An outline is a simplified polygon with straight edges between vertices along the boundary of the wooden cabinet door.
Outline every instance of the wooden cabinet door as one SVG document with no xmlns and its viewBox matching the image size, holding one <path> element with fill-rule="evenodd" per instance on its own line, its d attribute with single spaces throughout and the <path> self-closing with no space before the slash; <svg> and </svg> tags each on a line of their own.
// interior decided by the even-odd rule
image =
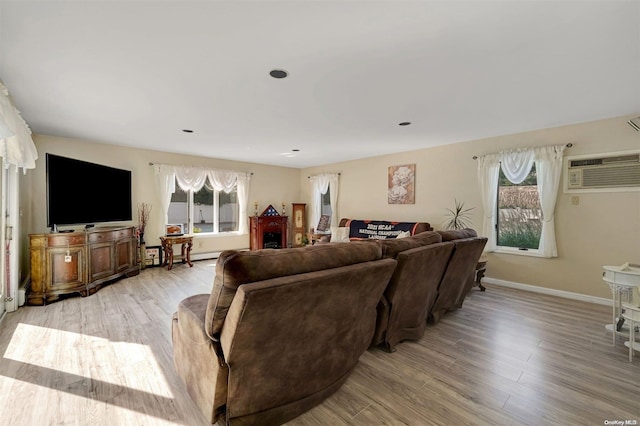
<svg viewBox="0 0 640 426">
<path fill-rule="evenodd" d="M 114 257 L 113 242 L 103 242 L 105 243 L 89 244 L 89 283 L 109 276 L 113 274 L 115 270 L 114 263 Z"/>
<path fill-rule="evenodd" d="M 131 238 L 126 238 L 115 241 L 115 273 L 134 267 L 136 260 L 135 254 L 136 245 L 135 240 Z"/>
<path fill-rule="evenodd" d="M 84 247 L 73 247 L 68 249 L 62 248 L 52 248 L 47 251 L 47 263 L 46 270 L 48 275 L 45 286 L 45 292 L 52 292 L 68 290 L 76 288 L 84 288 L 84 284 L 87 278 L 84 276 L 85 266 L 85 256 Z"/>
</svg>

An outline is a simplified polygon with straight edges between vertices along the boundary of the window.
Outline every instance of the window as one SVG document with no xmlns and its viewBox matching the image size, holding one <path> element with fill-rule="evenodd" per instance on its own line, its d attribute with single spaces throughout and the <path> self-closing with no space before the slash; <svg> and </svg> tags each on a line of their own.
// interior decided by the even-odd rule
<svg viewBox="0 0 640 426">
<path fill-rule="evenodd" d="M 547 258 L 558 257 L 555 233 L 554 213 L 562 167 L 562 158 L 565 144 L 540 147 L 515 149 L 478 157 L 478 179 L 483 207 L 485 212 L 481 236 L 485 235 L 488 239 L 485 249 L 490 252 L 498 250 L 508 253 L 515 253 Z M 516 186 L 510 182 L 520 182 Z"/>
<path fill-rule="evenodd" d="M 206 184 L 198 191 L 184 191 L 176 184 L 176 190 L 172 195 L 168 214 L 169 222 L 183 224 L 185 232 L 196 233 L 217 233 L 238 231 L 239 207 L 236 187 L 229 193 L 214 190 Z"/>
<path fill-rule="evenodd" d="M 517 248 L 521 250 L 538 249 L 542 230 L 542 213 L 537 186 L 537 177 L 535 163 L 525 180 L 519 184 L 511 183 L 500 168 L 498 183 L 497 222 L 496 230 L 497 246 Z"/>
<path fill-rule="evenodd" d="M 330 188 L 328 188 L 326 192 L 326 193 L 320 195 L 321 215 L 325 215 L 330 216 L 332 215 L 332 211 L 330 201 Z"/>
</svg>

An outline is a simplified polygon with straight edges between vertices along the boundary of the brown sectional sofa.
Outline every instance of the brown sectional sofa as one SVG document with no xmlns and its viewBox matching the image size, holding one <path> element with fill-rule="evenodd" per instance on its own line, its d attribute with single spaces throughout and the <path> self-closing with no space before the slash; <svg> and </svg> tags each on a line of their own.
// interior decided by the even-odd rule
<svg viewBox="0 0 640 426">
<path fill-rule="evenodd" d="M 478 237 L 476 231 L 471 229 L 462 229 L 464 230 L 438 231 L 444 242 L 450 242 L 454 244 L 454 249 L 445 273 L 440 283 L 437 296 L 430 313 L 428 320 L 433 323 L 438 322 L 446 312 L 460 308 L 466 295 L 473 285 L 475 278 L 475 267 L 482 253 L 487 241 L 486 237 Z"/>
<path fill-rule="evenodd" d="M 401 239 L 373 239 L 355 243 L 335 243 L 280 250 L 268 249 L 248 252 L 224 251 L 217 262 L 212 294 L 195 295 L 182 301 L 173 319 L 174 364 L 192 398 L 212 423 L 221 418 L 234 425 L 258 425 L 282 424 L 320 403 L 340 387 L 368 347 L 379 345 L 392 352 L 400 341 L 421 339 L 428 321 L 436 323 L 446 312 L 460 307 L 473 282 L 475 266 L 487 240 L 469 229 L 460 231 L 426 231 Z"/>
<path fill-rule="evenodd" d="M 221 419 L 234 425 L 272 425 L 284 423 L 318 404 L 340 387 L 371 343 L 376 324 L 376 307 L 398 263 L 393 259 L 383 258 L 381 244 L 337 243 L 290 249 L 268 249 L 248 252 L 226 251 L 218 258 L 213 293 L 192 296 L 182 301 L 174 315 L 172 328 L 175 368 L 185 384 L 190 395 L 211 423 Z"/>
</svg>

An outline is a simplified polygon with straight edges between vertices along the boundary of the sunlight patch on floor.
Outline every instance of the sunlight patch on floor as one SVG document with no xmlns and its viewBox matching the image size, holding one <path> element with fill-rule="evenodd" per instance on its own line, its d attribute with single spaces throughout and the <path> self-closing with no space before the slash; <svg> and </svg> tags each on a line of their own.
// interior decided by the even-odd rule
<svg viewBox="0 0 640 426">
<path fill-rule="evenodd" d="M 5 359 L 41 367 L 145 392 L 167 398 L 174 398 L 169 385 L 149 346 L 119 341 L 113 342 L 107 339 L 78 333 L 19 323 L 4 354 Z M 52 347 L 67 349 L 65 350 L 48 350 Z"/>
</svg>

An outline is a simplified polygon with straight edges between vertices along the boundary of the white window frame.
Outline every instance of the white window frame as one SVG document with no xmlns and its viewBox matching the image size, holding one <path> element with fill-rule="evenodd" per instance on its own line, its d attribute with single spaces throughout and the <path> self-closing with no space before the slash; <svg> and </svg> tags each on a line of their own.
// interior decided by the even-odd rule
<svg viewBox="0 0 640 426">
<path fill-rule="evenodd" d="M 498 233 L 500 209 L 499 207 L 500 195 L 500 181 L 498 178 L 498 183 L 496 197 L 496 217 L 495 231 L 496 237 L 496 248 L 495 252 L 500 253 L 517 255 L 539 257 L 544 257 L 538 247 L 537 249 L 531 248 L 524 248 L 508 246 L 502 246 L 498 244 Z M 528 171 L 527 178 L 531 173 L 533 167 Z"/>
<path fill-rule="evenodd" d="M 239 233 L 239 222 L 240 218 L 238 216 L 238 221 L 236 224 L 236 230 L 232 231 L 220 231 L 219 220 L 220 222 L 219 209 L 219 196 L 221 191 L 211 189 L 213 192 L 213 230 L 210 232 L 201 232 L 195 233 L 193 231 L 196 224 L 195 217 L 195 200 L 194 202 L 195 191 L 191 190 L 185 191 L 187 195 L 187 229 L 185 232 L 194 236 L 200 236 L 231 235 Z M 239 212 L 239 201 L 236 195 L 236 208 Z M 237 185 L 233 187 L 237 193 Z"/>
</svg>

